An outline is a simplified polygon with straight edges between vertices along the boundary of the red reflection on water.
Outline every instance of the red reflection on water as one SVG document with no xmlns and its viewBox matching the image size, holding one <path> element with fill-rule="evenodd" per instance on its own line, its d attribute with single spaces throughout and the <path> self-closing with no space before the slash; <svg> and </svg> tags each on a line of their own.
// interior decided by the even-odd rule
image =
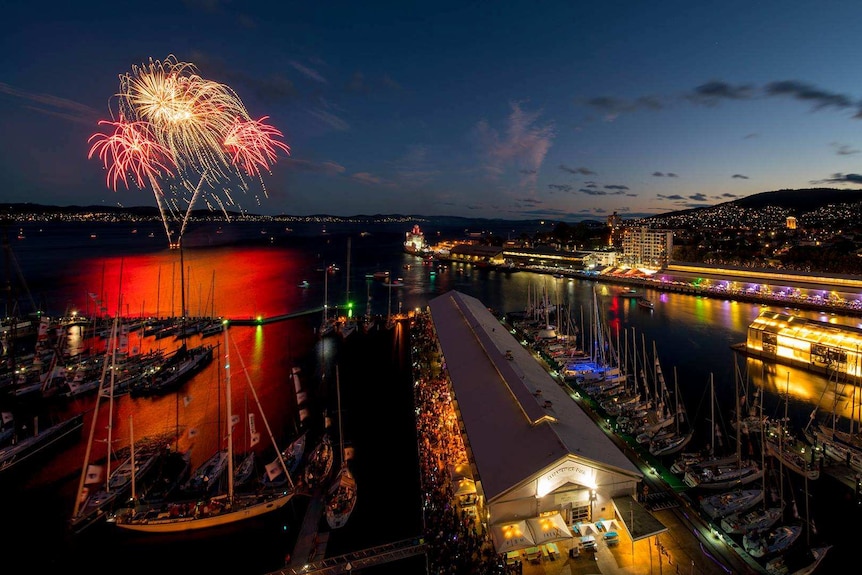
<svg viewBox="0 0 862 575">
<path fill-rule="evenodd" d="M 260 326 L 235 326 L 230 328 L 231 354 L 227 359 L 223 335 L 203 339 L 194 335 L 186 342 L 190 347 L 209 342 L 216 346 L 213 362 L 181 387 L 179 393 L 152 397 L 117 396 L 113 401 L 112 449 L 127 446 L 132 439 L 178 436 L 178 449 L 191 450 L 193 466 L 201 463 L 225 442 L 227 424 L 225 404 L 226 364 L 231 363 L 232 412 L 240 418 L 234 429 L 237 452 L 248 449 L 249 414 L 254 414 L 262 440 L 253 449 L 262 453 L 275 448 L 266 435 L 259 402 L 276 439 L 282 440 L 296 432 L 296 399 L 288 374 L 295 361 L 310 354 L 316 338 L 307 321 L 287 320 Z M 222 248 L 183 251 L 182 258 L 188 315 L 213 315 L 233 318 L 272 317 L 321 306 L 312 290 L 297 289 L 297 285 L 312 266 L 309 257 L 293 249 L 260 247 Z M 181 308 L 180 252 L 166 251 L 154 254 L 84 259 L 75 262 L 76 273 L 69 279 L 69 294 L 79 294 L 90 303 L 78 311 L 90 315 L 96 311 L 95 299 L 103 303 L 107 316 L 115 314 L 121 290 L 124 316 L 178 315 Z M 87 414 L 81 439 L 50 461 L 30 479 L 35 484 L 79 473 L 92 424 L 95 393 L 64 406 L 63 412 Z M 159 348 L 169 353 L 181 344 L 177 339 L 157 339 L 132 333 L 130 349 L 143 353 Z M 93 456 L 102 456 L 107 452 L 108 399 L 101 402 L 93 438 L 101 446 Z M 81 338 L 80 333 L 74 344 L 79 348 L 95 345 L 98 352 L 104 353 L 105 341 Z M 300 374 L 305 384 L 311 388 L 315 374 Z"/>
<path fill-rule="evenodd" d="M 302 301 L 296 287 L 309 265 L 301 251 L 264 248 L 234 249 L 229 247 L 203 250 L 166 251 L 154 254 L 84 259 L 76 263 L 76 273 L 70 282 L 70 290 L 88 300 L 82 311 L 92 314 L 98 310 L 94 300 L 98 299 L 109 315 L 114 314 L 121 291 L 123 304 L 122 314 L 132 316 L 181 316 L 183 283 L 185 286 L 185 305 L 188 316 L 224 316 L 236 318 L 279 315 L 297 311 Z"/>
<path fill-rule="evenodd" d="M 610 317 L 607 322 L 612 334 L 618 334 L 622 331 L 621 311 L 618 297 L 614 297 L 610 299 L 610 304 L 608 307 Z"/>
</svg>

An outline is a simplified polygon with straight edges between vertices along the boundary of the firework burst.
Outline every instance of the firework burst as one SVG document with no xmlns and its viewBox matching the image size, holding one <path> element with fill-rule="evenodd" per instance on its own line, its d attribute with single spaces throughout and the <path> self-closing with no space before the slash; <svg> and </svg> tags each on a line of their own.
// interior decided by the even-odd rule
<svg viewBox="0 0 862 575">
<path fill-rule="evenodd" d="M 120 76 L 120 89 L 116 96 L 118 121 L 101 121 L 100 125 L 114 126 L 112 134 L 96 133 L 90 139 L 92 146 L 89 157 L 98 154 L 106 169 L 108 186 L 116 190 L 120 180 L 128 187 L 130 178 L 142 189 L 148 184 L 152 187 L 161 211 L 170 245 L 176 245 L 184 232 L 190 213 L 197 200 L 203 198 L 207 206 L 217 206 L 228 216 L 226 206 L 235 205 L 233 188 L 247 193 L 251 184 L 244 178 L 256 178 L 265 196 L 261 170 L 268 172 L 276 162 L 279 150 L 289 155 L 291 149 L 282 141 L 283 133 L 265 122 L 267 116 L 253 121 L 238 95 L 227 85 L 202 78 L 193 64 L 178 61 L 171 55 L 163 61 L 151 60 Z M 179 223 L 179 236 L 172 239 L 168 219 Z M 163 198 L 162 189 L 170 189 L 175 196 L 169 199 Z M 160 181 L 168 179 L 168 185 L 159 185 Z"/>
<path fill-rule="evenodd" d="M 228 131 L 224 141 L 224 146 L 231 155 L 234 165 L 241 166 L 248 176 L 260 176 L 260 169 L 262 168 L 268 171 L 277 158 L 277 150 L 280 149 L 289 154 L 289 146 L 276 138 L 280 138 L 284 135 L 273 126 L 263 123 L 269 116 L 265 116 L 258 120 L 250 120 L 244 121 L 237 119 Z"/>
</svg>

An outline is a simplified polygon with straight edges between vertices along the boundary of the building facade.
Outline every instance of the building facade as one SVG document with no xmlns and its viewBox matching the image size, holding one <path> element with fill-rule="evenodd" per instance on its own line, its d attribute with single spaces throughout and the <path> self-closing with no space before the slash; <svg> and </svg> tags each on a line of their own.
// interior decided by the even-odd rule
<svg viewBox="0 0 862 575">
<path fill-rule="evenodd" d="M 624 229 L 622 240 L 622 254 L 621 263 L 633 267 L 641 267 L 658 270 L 663 268 L 668 264 L 673 248 L 673 234 L 672 230 L 651 229 L 647 227 L 633 227 Z"/>
</svg>

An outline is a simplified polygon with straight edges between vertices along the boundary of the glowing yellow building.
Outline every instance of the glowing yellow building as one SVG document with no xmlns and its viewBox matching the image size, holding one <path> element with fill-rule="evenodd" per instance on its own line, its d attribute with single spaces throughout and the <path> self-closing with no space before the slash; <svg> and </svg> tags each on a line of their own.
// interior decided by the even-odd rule
<svg viewBox="0 0 862 575">
<path fill-rule="evenodd" d="M 807 368 L 819 372 L 840 373 L 858 379 L 862 373 L 862 329 L 846 326 L 833 324 L 773 311 L 763 311 L 749 327 L 744 351 L 748 354 L 766 360 L 771 360 Z"/>
</svg>

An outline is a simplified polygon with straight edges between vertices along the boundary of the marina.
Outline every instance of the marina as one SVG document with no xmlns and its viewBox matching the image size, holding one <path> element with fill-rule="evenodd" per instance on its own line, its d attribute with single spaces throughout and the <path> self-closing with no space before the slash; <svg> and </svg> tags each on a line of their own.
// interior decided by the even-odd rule
<svg viewBox="0 0 862 575">
<path fill-rule="evenodd" d="M 219 304 L 218 309 L 232 320 L 234 334 L 241 340 L 242 356 L 255 357 L 254 348 L 268 342 L 291 341 L 297 358 L 297 365 L 301 363 L 308 394 L 306 401 L 317 426 L 323 421 L 317 404 L 325 397 L 331 414 L 336 414 L 334 365 L 330 364 L 326 386 L 321 386 L 319 379 L 321 354 L 325 356 L 339 350 L 341 370 L 342 390 L 345 394 L 345 427 L 358 452 L 356 476 L 362 492 L 355 509 L 345 526 L 329 532 L 319 531 L 315 546 L 313 534 L 308 536 L 308 546 L 303 548 L 299 542 L 306 539 L 300 534 L 306 506 L 313 500 L 307 495 L 299 496 L 282 511 L 277 512 L 271 520 L 262 520 L 261 525 L 270 529 L 274 544 L 261 551 L 259 572 L 276 572 L 284 568 L 286 555 L 291 554 L 291 562 L 316 558 L 323 562 L 330 557 L 346 557 L 363 550 L 384 547 L 398 541 L 404 541 L 404 524 L 400 520 L 385 528 L 374 519 L 375 505 L 367 502 L 393 501 L 392 484 L 386 481 L 377 486 L 362 469 L 372 455 L 361 444 L 362 428 L 371 425 L 379 425 L 380 438 L 391 436 L 391 420 L 395 413 L 402 412 L 406 418 L 401 429 L 416 429 L 409 406 L 397 407 L 386 401 L 386 396 L 396 390 L 384 379 L 376 378 L 380 393 L 361 394 L 362 385 L 354 382 L 363 380 L 361 374 L 372 364 L 377 372 L 387 365 L 392 344 L 377 340 L 383 354 L 375 359 L 367 346 L 379 335 L 396 333 L 384 329 L 388 309 L 399 308 L 407 311 L 395 323 L 394 330 L 403 329 L 401 338 L 406 338 L 407 318 L 415 315 L 429 296 L 416 287 L 430 285 L 432 275 L 425 265 L 404 266 L 414 261 L 409 254 L 398 255 L 392 262 L 379 260 L 380 243 L 376 244 L 370 259 L 361 242 L 354 237 L 353 252 L 353 269 L 359 279 L 376 269 L 402 269 L 404 287 L 398 290 L 391 290 L 374 282 L 370 287 L 372 316 L 377 316 L 377 327 L 365 332 L 359 330 L 345 339 L 333 334 L 320 339 L 315 332 L 319 319 L 320 303 L 323 299 L 322 282 L 313 282 L 308 289 L 299 290 L 294 287 L 301 277 L 311 277 L 308 270 L 316 268 L 316 257 L 306 257 L 307 267 L 297 269 L 294 276 L 283 277 L 282 284 L 290 288 L 280 292 L 276 287 L 273 293 L 289 293 L 296 299 L 286 307 L 283 302 L 260 306 L 251 314 L 247 308 Z M 686 363 L 686 344 L 677 342 L 693 341 L 693 334 L 699 330 L 686 313 L 677 315 L 696 303 L 686 296 L 647 291 L 649 299 L 661 302 L 653 314 L 642 314 L 633 300 L 629 306 L 625 299 L 615 297 L 617 287 L 613 284 L 604 284 L 589 282 L 562 282 L 558 279 L 537 274 L 517 274 L 509 276 L 493 271 L 473 272 L 470 277 L 458 272 L 456 268 L 435 268 L 433 277 L 435 293 L 442 294 L 455 287 L 472 290 L 495 308 L 516 311 L 524 309 L 530 287 L 534 288 L 544 282 L 559 282 L 559 287 L 566 287 L 565 302 L 575 302 L 572 315 L 591 314 L 592 303 L 596 297 L 602 306 L 602 321 L 620 320 L 636 327 L 647 338 L 656 337 L 656 346 L 664 368 L 669 374 L 679 372 L 681 395 L 685 399 L 687 411 L 693 420 L 698 418 L 697 393 L 689 390 L 697 388 L 696 381 L 707 381 L 702 369 L 711 368 L 716 374 L 716 392 L 722 405 L 732 404 L 733 389 L 728 389 L 728 382 L 732 380 L 732 351 L 727 347 L 725 352 L 699 356 L 697 361 Z M 188 410 L 199 409 L 208 395 L 205 388 L 216 384 L 218 361 L 182 386 L 183 395 L 190 398 L 188 408 L 179 403 L 182 427 L 185 431 L 181 442 L 189 442 L 189 430 L 198 429 L 198 434 L 192 438 L 197 447 L 190 452 L 198 465 L 208 449 L 201 444 L 204 420 L 217 421 L 216 405 L 210 403 L 207 411 L 209 415 L 195 419 Z M 144 435 L 156 428 L 173 427 L 178 407 L 174 399 L 168 396 L 152 398 L 121 398 L 121 409 L 128 409 L 134 401 L 138 402 L 135 409 L 143 415 L 135 417 L 135 435 Z M 644 468 L 645 477 L 651 478 L 653 469 L 658 471 L 674 492 L 682 483 L 679 478 L 673 479 L 673 474 L 665 472 L 673 456 L 662 459 L 650 456 L 632 437 L 632 443 L 624 443 Z M 294 387 L 288 374 L 284 374 L 285 389 L 282 403 L 288 406 L 286 412 L 277 417 L 274 425 L 289 440 L 296 436 L 295 426 L 299 421 L 298 398 L 294 396 Z M 667 488 L 656 482 L 645 501 L 654 503 L 656 511 L 661 514 L 673 514 L 672 509 L 698 509 L 684 494 L 663 495 Z M 752 383 L 764 389 L 767 401 L 766 413 L 773 414 L 780 408 L 783 412 L 784 402 L 776 399 L 785 388 L 786 374 L 778 372 L 773 375 L 775 381 L 755 379 Z M 29 480 L 33 494 L 37 492 L 39 483 L 53 484 L 49 476 L 63 477 L 58 468 L 66 458 L 71 461 L 79 457 L 72 448 L 67 458 L 65 453 L 59 454 L 35 477 Z M 625 569 L 626 561 L 625 551 L 631 547 L 623 528 L 617 527 L 616 532 L 621 540 L 620 544 L 604 547 L 604 539 L 598 539 L 600 566 L 606 549 L 620 567 Z M 527 561 L 524 567 L 551 572 L 565 564 L 581 565 L 567 556 L 568 546 L 558 544 L 561 552 L 555 560 L 548 556 L 535 565 Z M 97 525 L 81 534 L 76 546 L 99 537 L 118 538 L 106 525 Z M 791 392 L 804 385 L 813 386 L 807 395 L 816 398 L 821 394 L 815 380 L 806 380 L 802 373 L 793 371 Z M 840 557 L 840 544 L 830 531 L 827 520 L 818 520 L 824 539 L 835 545 L 824 561 L 829 563 L 833 555 Z M 345 242 L 338 240 L 337 236 L 333 239 L 331 252 L 322 256 L 323 261 L 339 261 L 344 259 Z M 759 306 L 753 306 L 742 314 L 744 320 L 721 324 L 716 328 L 719 333 L 728 328 L 720 326 L 749 325 L 760 311 Z M 258 356 L 267 366 L 258 367 L 272 373 L 282 373 L 284 369 L 277 367 L 280 354 L 263 354 Z M 68 510 L 60 515 L 67 516 L 73 499 L 74 488 L 70 485 L 56 491 L 64 494 L 57 508 Z M 368 413 L 377 412 L 381 415 L 374 422 L 364 420 L 359 426 L 349 413 L 358 409 Z M 730 311 L 743 312 L 741 307 L 725 306 L 716 300 L 710 309 L 711 314 L 729 313 L 728 318 L 736 317 Z M 811 409 L 792 400 L 790 418 L 806 416 Z M 103 266 L 98 261 L 91 264 L 90 282 L 100 284 Z M 682 540 L 673 539 L 661 543 L 670 552 L 682 554 Z M 393 470 L 386 457 L 386 450 L 381 450 L 380 457 L 370 468 Z M 730 342 L 738 341 L 744 337 L 739 330 L 730 329 L 719 339 Z M 157 546 L 156 542 L 144 542 L 130 539 L 119 548 L 129 545 L 133 549 Z M 201 254 L 191 249 L 187 256 L 192 263 L 193 277 Z M 128 436 L 128 427 L 121 416 L 116 437 L 121 438 Z M 690 444 L 694 448 L 699 448 L 704 442 L 702 430 L 698 430 Z M 747 369 L 752 377 L 770 377 L 770 373 L 759 369 Z M 257 248 L 242 248 L 244 259 L 254 258 Z M 147 301 L 159 301 L 158 290 L 151 290 L 144 296 Z M 421 539 L 420 521 L 416 519 L 411 533 Z M 376 242 L 384 241 L 387 235 L 377 231 L 372 236 Z M 367 404 L 364 408 L 356 408 L 357 392 Z M 375 526 L 373 538 L 363 526 L 369 521 Z M 224 256 L 230 267 L 237 267 L 237 262 L 225 252 Z M 334 290 L 330 297 L 339 303 L 339 308 L 346 309 Z M 666 349 L 680 348 L 680 353 L 666 357 Z M 398 234 L 392 234 L 394 252 L 398 252 Z M 134 258 L 126 258 L 127 269 L 134 269 Z M 269 258 L 278 253 L 279 248 L 267 248 Z M 171 256 L 164 259 L 163 269 L 170 269 Z M 708 523 L 699 524 L 708 535 L 711 529 Z M 210 544 L 218 540 L 218 534 L 206 538 Z M 665 322 L 673 320 L 674 330 L 668 330 Z M 373 568 L 383 573 L 387 567 L 383 564 Z M 410 450 L 410 446 L 401 446 L 398 451 L 406 453 Z M 598 400 L 593 404 L 597 414 L 601 413 Z M 140 342 L 162 342 L 167 340 L 144 339 Z M 166 289 L 161 295 L 162 300 L 169 299 Z M 392 561 L 389 567 L 395 569 L 399 561 Z M 559 334 L 565 333 L 564 324 L 560 324 Z M 355 358 L 349 363 L 344 352 Z M 73 560 L 77 552 L 72 552 L 67 560 Z M 496 293 L 487 290 L 507 287 Z M 587 556 L 582 549 L 579 561 Z M 601 415 L 597 415 L 597 425 L 601 425 Z M 406 346 L 406 339 L 401 339 L 400 346 Z M 627 327 L 619 336 L 622 342 Z M 411 495 L 406 494 L 398 497 L 410 499 Z M 292 310 L 290 314 L 283 313 L 285 308 Z M 408 475 L 417 472 L 403 469 Z M 411 482 L 402 478 L 405 487 Z M 608 565 L 607 572 L 611 574 L 613 567 Z M 578 321 L 574 324 L 583 327 L 584 323 Z M 208 277 L 212 272 L 198 274 Z M 65 536 L 60 534 L 58 541 L 64 540 Z M 822 477 L 816 483 L 822 483 L 826 478 Z M 413 511 L 419 517 L 419 507 Z M 190 345 L 194 345 L 197 340 L 192 338 Z M 308 313 L 294 313 L 297 309 Z M 350 365 L 366 367 L 346 368 Z M 577 312 L 580 306 L 586 312 Z M 7 508 L 12 502 L 3 502 Z M 655 336 L 659 333 L 664 334 L 661 338 Z M 329 393 L 321 393 L 325 387 Z M 162 272 L 163 278 L 170 274 Z M 216 356 L 221 354 L 216 347 Z M 277 256 L 275 266 L 281 258 Z M 406 406 L 412 401 L 408 397 Z M 825 382 L 818 385 L 825 388 Z M 309 549 L 306 556 L 303 549 Z"/>
</svg>

